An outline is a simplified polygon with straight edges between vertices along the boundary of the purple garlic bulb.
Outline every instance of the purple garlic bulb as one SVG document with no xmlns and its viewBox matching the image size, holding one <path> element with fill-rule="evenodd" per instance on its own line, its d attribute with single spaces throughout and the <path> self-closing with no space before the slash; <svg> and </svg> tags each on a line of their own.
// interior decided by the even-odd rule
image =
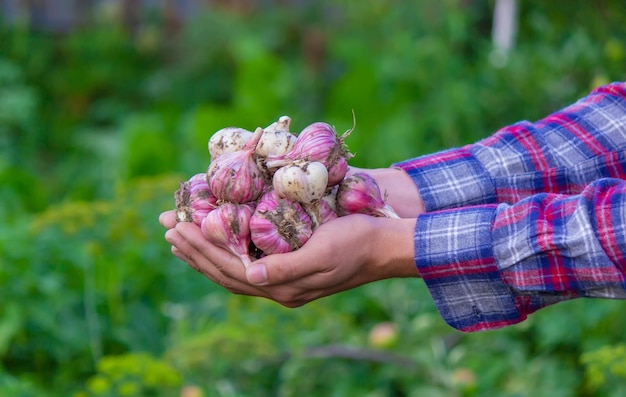
<svg viewBox="0 0 626 397">
<path fill-rule="evenodd" d="M 288 199 L 279 197 L 275 190 L 270 190 L 261 197 L 250 220 L 250 225 L 251 238 L 254 245 L 266 254 L 283 253 L 296 250 L 304 245 L 312 235 L 312 227 L 310 218 L 298 202 Z"/>
<path fill-rule="evenodd" d="M 360 172 L 345 178 L 338 186 L 336 197 L 337 212 L 341 216 L 357 213 L 381 217 L 399 218 L 391 206 L 387 205 L 381 194 L 378 184 L 373 177 L 366 173 Z"/>
<path fill-rule="evenodd" d="M 202 221 L 201 226 L 201 230 L 204 236 L 211 242 L 216 245 L 229 251 L 240 258 L 244 266 L 247 267 L 252 263 L 249 255 L 249 248 L 251 240 L 249 224 L 254 208 L 253 204 L 237 204 L 225 202 L 212 211 L 210 211 Z"/>
</svg>

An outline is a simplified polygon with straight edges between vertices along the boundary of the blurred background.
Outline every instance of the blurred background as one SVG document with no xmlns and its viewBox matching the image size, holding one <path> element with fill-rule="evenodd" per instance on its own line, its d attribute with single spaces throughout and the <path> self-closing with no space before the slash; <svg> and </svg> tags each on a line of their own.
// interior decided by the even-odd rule
<svg viewBox="0 0 626 397">
<path fill-rule="evenodd" d="M 626 17 L 623 0 L 415 0 L 240 0 L 236 1 L 164 0 L 1 0 L 0 14 L 0 396 L 172 396 L 191 397 L 214 396 L 623 396 L 626 390 L 625 302 L 579 300 L 544 309 L 520 325 L 497 331 L 461 335 L 443 322 L 421 280 L 391 280 L 372 284 L 291 310 L 265 300 L 231 295 L 173 257 L 157 219 L 159 212 L 172 208 L 178 183 L 208 167 L 207 139 L 218 128 L 234 125 L 250 129 L 267 125 L 283 114 L 291 116 L 295 133 L 313 121 L 327 121 L 342 132 L 352 127 L 354 110 L 357 128 L 347 140 L 355 166 L 384 167 L 396 161 L 476 141 L 513 122 L 539 119 L 606 83 L 626 78 Z"/>
</svg>

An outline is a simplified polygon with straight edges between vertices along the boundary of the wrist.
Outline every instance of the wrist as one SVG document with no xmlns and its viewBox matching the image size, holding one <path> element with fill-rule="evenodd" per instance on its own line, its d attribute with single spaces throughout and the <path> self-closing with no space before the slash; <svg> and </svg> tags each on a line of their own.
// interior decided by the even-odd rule
<svg viewBox="0 0 626 397">
<path fill-rule="evenodd" d="M 390 219 L 392 218 L 375 218 L 375 225 L 374 230 L 375 236 L 371 251 L 372 257 L 370 262 L 373 268 L 372 273 L 379 275 L 379 279 L 401 277 L 420 277 L 415 261 L 414 236 L 416 218 Z"/>
</svg>

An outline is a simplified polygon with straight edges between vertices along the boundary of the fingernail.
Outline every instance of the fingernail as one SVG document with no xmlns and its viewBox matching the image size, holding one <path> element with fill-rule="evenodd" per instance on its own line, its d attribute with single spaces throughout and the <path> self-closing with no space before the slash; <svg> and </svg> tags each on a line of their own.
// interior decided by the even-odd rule
<svg viewBox="0 0 626 397">
<path fill-rule="evenodd" d="M 173 229 L 169 229 L 165 232 L 164 237 L 165 239 L 168 243 L 173 244 L 176 231 Z"/>
<path fill-rule="evenodd" d="M 246 274 L 247 279 L 250 283 L 259 285 L 263 284 L 267 282 L 267 274 L 265 265 L 261 264 L 253 264 L 247 269 Z"/>
</svg>

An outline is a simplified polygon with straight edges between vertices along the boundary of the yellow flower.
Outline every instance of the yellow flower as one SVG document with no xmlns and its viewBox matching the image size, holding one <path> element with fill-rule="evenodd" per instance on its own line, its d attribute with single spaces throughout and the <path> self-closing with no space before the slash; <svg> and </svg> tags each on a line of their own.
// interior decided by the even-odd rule
<svg viewBox="0 0 626 397">
<path fill-rule="evenodd" d="M 140 385 L 136 382 L 127 381 L 122 383 L 118 386 L 119 395 L 122 396 L 134 396 L 138 395 L 141 389 Z"/>
<path fill-rule="evenodd" d="M 96 375 L 88 380 L 88 385 L 87 383 L 88 390 L 97 395 L 99 394 L 103 394 L 109 391 L 111 386 L 109 381 L 103 376 Z"/>
</svg>

